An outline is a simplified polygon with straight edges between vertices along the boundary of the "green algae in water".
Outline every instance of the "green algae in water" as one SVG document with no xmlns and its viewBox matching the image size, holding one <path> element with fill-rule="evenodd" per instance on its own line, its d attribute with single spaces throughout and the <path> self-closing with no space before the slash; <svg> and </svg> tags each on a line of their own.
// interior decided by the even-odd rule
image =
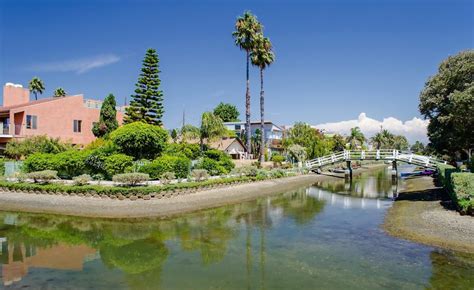
<svg viewBox="0 0 474 290">
<path fill-rule="evenodd" d="M 472 289 L 474 285 L 474 256 L 450 252 L 390 237 L 380 229 L 394 189 L 388 176 L 382 170 L 358 177 L 352 185 L 337 181 L 239 204 L 184 215 L 166 220 L 147 219 L 123 220 L 89 219 L 63 216 L 16 213 L 0 213 L 0 246 L 1 288 L 115 289 L 375 289 Z"/>
</svg>

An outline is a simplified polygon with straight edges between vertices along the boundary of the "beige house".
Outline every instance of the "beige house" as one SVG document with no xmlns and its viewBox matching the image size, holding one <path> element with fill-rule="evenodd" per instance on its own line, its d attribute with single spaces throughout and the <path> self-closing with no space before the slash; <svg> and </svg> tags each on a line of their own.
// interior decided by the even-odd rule
<svg viewBox="0 0 474 290">
<path fill-rule="evenodd" d="M 245 159 L 247 155 L 247 151 L 245 146 L 240 139 L 236 138 L 224 138 L 217 141 L 212 142 L 208 144 L 211 148 L 223 151 L 230 155 L 233 159 Z"/>
</svg>

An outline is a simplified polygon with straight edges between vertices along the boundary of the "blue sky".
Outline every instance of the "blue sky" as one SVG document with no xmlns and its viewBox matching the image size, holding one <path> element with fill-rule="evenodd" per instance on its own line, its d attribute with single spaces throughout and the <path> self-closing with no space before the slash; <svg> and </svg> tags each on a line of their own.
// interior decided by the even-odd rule
<svg viewBox="0 0 474 290">
<path fill-rule="evenodd" d="M 145 50 L 149 47 L 157 48 L 160 59 L 161 77 L 165 100 L 165 126 L 179 127 L 184 109 L 189 122 L 196 124 L 202 111 L 210 110 L 221 101 L 235 103 L 244 114 L 245 74 L 245 54 L 234 46 L 231 34 L 236 17 L 245 10 L 253 11 L 265 27 L 265 33 L 273 42 L 277 60 L 265 73 L 266 112 L 268 118 L 280 124 L 290 124 L 297 120 L 317 124 L 356 119 L 362 111 L 375 120 L 391 117 L 404 121 L 418 116 L 418 95 L 428 77 L 436 72 L 439 62 L 450 55 L 474 47 L 473 1 L 197 1 L 42 1 L 2 0 L 0 19 L 0 82 L 26 83 L 35 75 L 44 80 L 47 88 L 45 96 L 51 95 L 54 88 L 61 86 L 70 94 L 82 93 L 89 98 L 103 98 L 109 93 L 113 93 L 120 104 L 132 94 Z M 254 120 L 258 118 L 259 73 L 254 67 L 251 76 L 252 109 Z"/>
</svg>

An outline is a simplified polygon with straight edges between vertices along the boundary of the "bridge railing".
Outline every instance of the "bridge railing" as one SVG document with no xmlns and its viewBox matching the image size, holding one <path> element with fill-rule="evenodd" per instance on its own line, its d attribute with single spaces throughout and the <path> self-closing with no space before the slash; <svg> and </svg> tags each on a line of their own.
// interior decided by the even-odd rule
<svg viewBox="0 0 474 290">
<path fill-rule="evenodd" d="M 408 152 L 404 152 L 394 149 L 382 149 L 378 150 L 345 150 L 310 160 L 306 162 L 306 166 L 309 168 L 321 167 L 326 165 L 349 160 L 395 160 L 430 168 L 435 168 L 440 163 L 447 163 L 430 156 L 419 155 Z"/>
</svg>

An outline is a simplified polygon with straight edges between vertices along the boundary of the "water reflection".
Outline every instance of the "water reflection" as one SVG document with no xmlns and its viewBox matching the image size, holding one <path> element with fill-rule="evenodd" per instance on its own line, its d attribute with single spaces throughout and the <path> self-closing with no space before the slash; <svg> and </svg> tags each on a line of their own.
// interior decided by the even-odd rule
<svg viewBox="0 0 474 290">
<path fill-rule="evenodd" d="M 22 287 L 42 285 L 47 288 L 182 289 L 240 289 L 245 287 L 249 289 L 298 288 L 314 290 L 314 285 L 368 289 L 392 284 L 394 288 L 416 288 L 421 285 L 436 288 L 459 275 L 467 282 L 459 283 L 459 288 L 472 284 L 473 258 L 456 255 L 392 238 L 380 231 L 378 226 L 383 218 L 385 207 L 391 203 L 385 200 L 392 184 L 383 180 L 386 176 L 384 172 L 362 177 L 349 187 L 342 182 L 333 184 L 321 183 L 316 187 L 305 188 L 283 194 L 234 205 L 194 213 L 167 220 L 118 220 L 89 219 L 61 216 L 30 214 L 0 213 L 0 251 L 1 283 L 7 287 Z M 388 270 L 397 267 L 397 273 Z"/>
<path fill-rule="evenodd" d="M 226 253 L 229 241 L 236 239 L 238 232 L 237 225 L 242 224 L 246 229 L 246 252 L 249 275 L 252 270 L 252 235 L 254 228 L 260 231 L 260 265 L 262 276 L 265 262 L 265 231 L 273 226 L 272 217 L 281 213 L 299 223 L 304 223 L 313 219 L 325 204 L 308 195 L 305 188 L 297 191 L 270 198 L 261 199 L 257 201 L 200 212 L 169 220 L 149 220 L 140 222 L 85 219 L 72 217 L 47 215 L 4 213 L 0 214 L 0 232 L 1 242 L 0 263 L 2 267 L 2 281 L 5 286 L 18 282 L 27 275 L 30 268 L 49 268 L 53 269 L 81 271 L 85 262 L 99 258 L 108 269 L 117 269 L 126 274 L 125 280 L 132 289 L 155 289 L 159 285 L 163 265 L 170 255 L 168 243 L 178 241 L 180 249 L 184 252 L 198 252 L 203 266 L 221 262 Z"/>
<path fill-rule="evenodd" d="M 344 195 L 349 195 L 353 197 L 374 198 L 395 198 L 401 188 L 400 184 L 401 180 L 392 180 L 390 173 L 385 169 L 384 169 L 373 172 L 364 172 L 359 174 L 351 181 L 346 180 L 343 178 L 335 179 L 328 179 L 317 182 L 315 186 L 323 190 Z"/>
</svg>

